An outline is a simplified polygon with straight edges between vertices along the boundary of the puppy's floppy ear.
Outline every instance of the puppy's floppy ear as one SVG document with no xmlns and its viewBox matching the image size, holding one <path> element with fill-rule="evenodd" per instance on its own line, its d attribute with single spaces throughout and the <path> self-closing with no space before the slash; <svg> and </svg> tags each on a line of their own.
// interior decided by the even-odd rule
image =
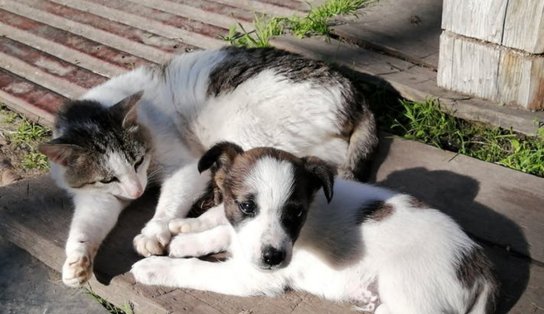
<svg viewBox="0 0 544 314">
<path fill-rule="evenodd" d="M 245 151 L 239 146 L 231 142 L 221 142 L 216 144 L 205 153 L 204 154 L 199 161 L 198 166 L 198 170 L 200 173 L 211 168 L 215 163 L 217 168 L 229 168 L 236 156 L 243 153 Z"/>
<path fill-rule="evenodd" d="M 63 143 L 62 138 L 58 138 L 48 142 L 40 144 L 38 147 L 38 151 L 43 154 L 47 156 L 50 161 L 58 164 L 63 166 L 67 166 L 70 162 L 75 159 L 79 156 L 84 153 L 84 149 L 78 145 L 72 144 Z"/>
<path fill-rule="evenodd" d="M 313 176 L 313 180 L 315 180 L 317 188 L 322 187 L 328 202 L 331 201 L 333 196 L 334 178 L 336 174 L 336 169 L 335 167 L 316 157 L 311 156 L 302 158 L 304 164 L 304 168 Z"/>
</svg>

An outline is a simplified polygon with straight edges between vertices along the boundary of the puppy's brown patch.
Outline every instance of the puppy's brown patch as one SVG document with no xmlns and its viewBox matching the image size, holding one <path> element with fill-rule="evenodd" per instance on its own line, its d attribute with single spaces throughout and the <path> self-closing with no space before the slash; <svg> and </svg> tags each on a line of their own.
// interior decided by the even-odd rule
<svg viewBox="0 0 544 314">
<path fill-rule="evenodd" d="M 415 197 L 411 196 L 409 200 L 408 201 L 410 206 L 414 208 L 418 208 L 423 209 L 430 208 L 429 205 L 419 199 Z"/>
<path fill-rule="evenodd" d="M 246 185 L 245 180 L 249 175 L 258 160 L 264 157 L 270 157 L 279 160 L 286 160 L 296 165 L 302 162 L 294 156 L 286 152 L 277 150 L 270 148 L 256 148 L 245 152 L 235 157 L 233 164 L 226 175 L 222 178 L 224 187 L 224 191 L 225 213 L 227 218 L 233 226 L 238 225 L 245 217 L 238 208 L 236 201 L 246 201 L 248 197 L 251 198 L 253 192 L 252 187 Z"/>
<path fill-rule="evenodd" d="M 376 201 L 364 204 L 359 210 L 356 215 L 355 219 L 357 224 L 361 224 L 369 220 L 378 221 L 382 221 L 391 215 L 394 211 L 394 207 L 390 204 L 386 203 L 383 201 Z"/>
<path fill-rule="evenodd" d="M 466 289 L 471 289 L 476 285 L 477 292 L 473 295 L 479 296 L 483 289 L 484 288 L 481 280 L 489 282 L 491 286 L 490 288 L 489 297 L 487 301 L 485 313 L 494 313 L 496 306 L 496 300 L 498 296 L 499 288 L 499 284 L 492 271 L 493 267 L 481 248 L 476 248 L 471 251 L 464 253 L 459 263 L 456 273 L 458 279 Z M 474 305 L 477 300 L 473 300 Z"/>
</svg>

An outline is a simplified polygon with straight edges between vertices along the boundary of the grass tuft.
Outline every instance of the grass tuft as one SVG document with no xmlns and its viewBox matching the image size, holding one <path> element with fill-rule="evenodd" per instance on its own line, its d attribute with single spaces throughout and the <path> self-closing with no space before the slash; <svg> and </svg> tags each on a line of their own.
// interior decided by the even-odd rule
<svg viewBox="0 0 544 314">
<path fill-rule="evenodd" d="M 36 151 L 32 151 L 25 155 L 21 161 L 21 166 L 25 169 L 32 169 L 45 170 L 49 169 L 49 167 L 48 160 L 46 156 Z"/>
<path fill-rule="evenodd" d="M 11 137 L 11 140 L 16 144 L 26 143 L 38 141 L 45 137 L 49 132 L 46 128 L 40 125 L 30 121 L 26 119 L 23 119 L 16 131 Z"/>
<path fill-rule="evenodd" d="M 382 126 L 389 131 L 408 139 L 421 141 L 439 148 L 448 150 L 531 174 L 544 177 L 544 127 L 539 128 L 537 136 L 531 137 L 497 127 L 493 127 L 480 123 L 467 121 L 454 117 L 441 106 L 437 100 L 428 100 L 424 102 L 416 102 L 402 100 L 398 108 L 390 108 L 390 113 L 380 117 Z"/>
<path fill-rule="evenodd" d="M 36 149 L 37 145 L 45 140 L 51 135 L 51 131 L 47 128 L 35 123 L 16 113 L 10 111 L 4 106 L 0 104 L 0 115 L 4 117 L 3 122 L 0 126 L 0 132 L 9 144 L 9 148 L 13 154 L 11 155 L 12 161 L 24 170 L 47 170 L 49 167 L 46 156 L 40 153 Z"/>
<path fill-rule="evenodd" d="M 85 290 L 87 294 L 88 295 L 99 303 L 111 314 L 134 314 L 133 305 L 128 302 L 122 307 L 124 308 L 120 308 L 109 302 L 94 292 L 91 287 L 85 289 Z"/>
<path fill-rule="evenodd" d="M 234 26 L 230 28 L 228 34 L 222 38 L 234 46 L 252 47 L 268 47 L 270 39 L 276 36 L 290 33 L 296 36 L 301 37 L 316 35 L 326 35 L 330 34 L 331 19 L 337 16 L 342 15 L 354 14 L 356 11 L 373 0 L 328 0 L 320 6 L 313 8 L 303 17 L 271 17 L 264 15 L 255 16 L 254 26 L 255 30 L 249 32 L 240 24 Z"/>
</svg>

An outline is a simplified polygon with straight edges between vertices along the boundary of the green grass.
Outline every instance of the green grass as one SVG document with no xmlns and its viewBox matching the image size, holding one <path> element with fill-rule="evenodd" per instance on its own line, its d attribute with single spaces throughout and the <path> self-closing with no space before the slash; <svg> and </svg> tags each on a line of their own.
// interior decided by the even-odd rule
<svg viewBox="0 0 544 314">
<path fill-rule="evenodd" d="M 125 303 L 125 305 L 121 308 L 117 307 L 113 304 L 104 299 L 94 292 L 91 287 L 85 289 L 85 290 L 88 295 L 102 305 L 109 313 L 114 314 L 134 314 L 133 307 L 130 303 Z"/>
<path fill-rule="evenodd" d="M 15 133 L 10 137 L 12 141 L 16 144 L 36 142 L 41 140 L 50 133 L 48 129 L 36 123 L 30 121 L 26 119 L 22 119 Z"/>
<path fill-rule="evenodd" d="M 371 2 L 373 0 L 328 0 L 320 6 L 313 8 L 303 17 L 291 16 L 293 17 L 271 17 L 264 15 L 256 16 L 254 22 L 254 30 L 249 32 L 240 24 L 230 27 L 228 34 L 222 38 L 234 46 L 254 47 L 267 47 L 271 38 L 285 34 L 292 34 L 296 36 L 301 37 L 316 35 L 329 35 L 331 22 L 332 18 L 341 15 L 355 14 L 356 10 Z"/>
<path fill-rule="evenodd" d="M 440 107 L 439 102 L 435 100 L 429 100 L 424 102 L 403 101 L 395 108 L 388 108 L 388 113 L 382 112 L 378 117 L 382 128 L 407 139 L 416 140 L 441 148 L 507 167 L 527 173 L 544 177 L 544 128 L 540 128 L 537 136 L 531 137 L 519 134 L 511 130 L 507 130 L 475 122 L 471 122 L 456 118 L 449 112 Z"/>
<path fill-rule="evenodd" d="M 21 161 L 21 166 L 25 169 L 34 169 L 45 170 L 49 169 L 49 166 L 48 161 L 46 156 L 36 151 L 32 151 L 25 155 Z"/>
<path fill-rule="evenodd" d="M 0 106 L 0 110 L 4 118 L 3 122 L 9 124 L 4 126 L 1 130 L 9 141 L 11 149 L 18 152 L 20 159 L 20 167 L 26 170 L 36 169 L 41 170 L 47 170 L 49 167 L 46 156 L 40 153 L 36 150 L 36 146 L 41 142 L 45 141 L 51 134 L 51 131 L 47 128 L 37 123 L 35 123 L 16 113 L 9 111 L 5 106 Z"/>
</svg>

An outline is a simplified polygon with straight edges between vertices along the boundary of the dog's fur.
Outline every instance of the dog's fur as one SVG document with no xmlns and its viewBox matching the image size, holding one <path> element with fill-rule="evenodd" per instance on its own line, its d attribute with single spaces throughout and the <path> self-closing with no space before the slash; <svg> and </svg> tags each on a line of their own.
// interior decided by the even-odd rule
<svg viewBox="0 0 544 314">
<path fill-rule="evenodd" d="M 353 178 L 363 174 L 363 169 L 377 143 L 374 119 L 362 94 L 349 79 L 325 63 L 306 59 L 298 55 L 271 48 L 251 49 L 228 47 L 223 49 L 195 52 L 177 56 L 161 67 L 142 67 L 122 75 L 90 90 L 78 100 L 72 101 L 59 112 L 53 141 L 40 147 L 52 162 L 52 174 L 58 184 L 74 196 L 75 212 L 66 247 L 67 258 L 63 268 L 63 279 L 66 284 L 76 286 L 86 282 L 92 273 L 92 262 L 97 249 L 115 223 L 120 212 L 129 202 L 142 194 L 148 181 L 147 170 L 150 165 L 158 165 L 161 191 L 155 215 L 134 239 L 134 248 L 142 256 L 161 255 L 170 239 L 168 223 L 172 218 L 185 217 L 193 204 L 205 191 L 209 178 L 197 172 L 198 158 L 215 143 L 226 140 L 236 141 L 245 149 L 260 146 L 272 146 L 288 150 L 298 156 L 314 154 L 338 166 L 343 177 Z"/>
<path fill-rule="evenodd" d="M 203 232 L 178 235 L 170 245 L 171 256 L 199 255 L 228 248 L 233 257 L 224 262 L 212 263 L 199 260 L 167 257 L 154 257 L 143 259 L 134 265 L 132 271 L 137 281 L 148 284 L 197 289 L 242 296 L 265 294 L 276 295 L 288 288 L 306 291 L 331 300 L 353 302 L 358 309 L 382 314 L 493 313 L 497 292 L 497 285 L 489 262 L 478 245 L 471 240 L 451 218 L 412 197 L 369 185 L 340 179 L 334 180 L 332 168 L 316 157 L 298 158 L 286 152 L 270 148 L 256 148 L 244 152 L 233 144 L 221 143 L 203 156 L 199 164 L 201 171 L 217 161 L 222 172 L 218 186 L 223 194 L 224 202 L 207 214 L 216 218 L 223 212 L 223 221 L 217 220 L 218 226 Z M 319 188 L 324 191 L 314 196 Z"/>
</svg>

